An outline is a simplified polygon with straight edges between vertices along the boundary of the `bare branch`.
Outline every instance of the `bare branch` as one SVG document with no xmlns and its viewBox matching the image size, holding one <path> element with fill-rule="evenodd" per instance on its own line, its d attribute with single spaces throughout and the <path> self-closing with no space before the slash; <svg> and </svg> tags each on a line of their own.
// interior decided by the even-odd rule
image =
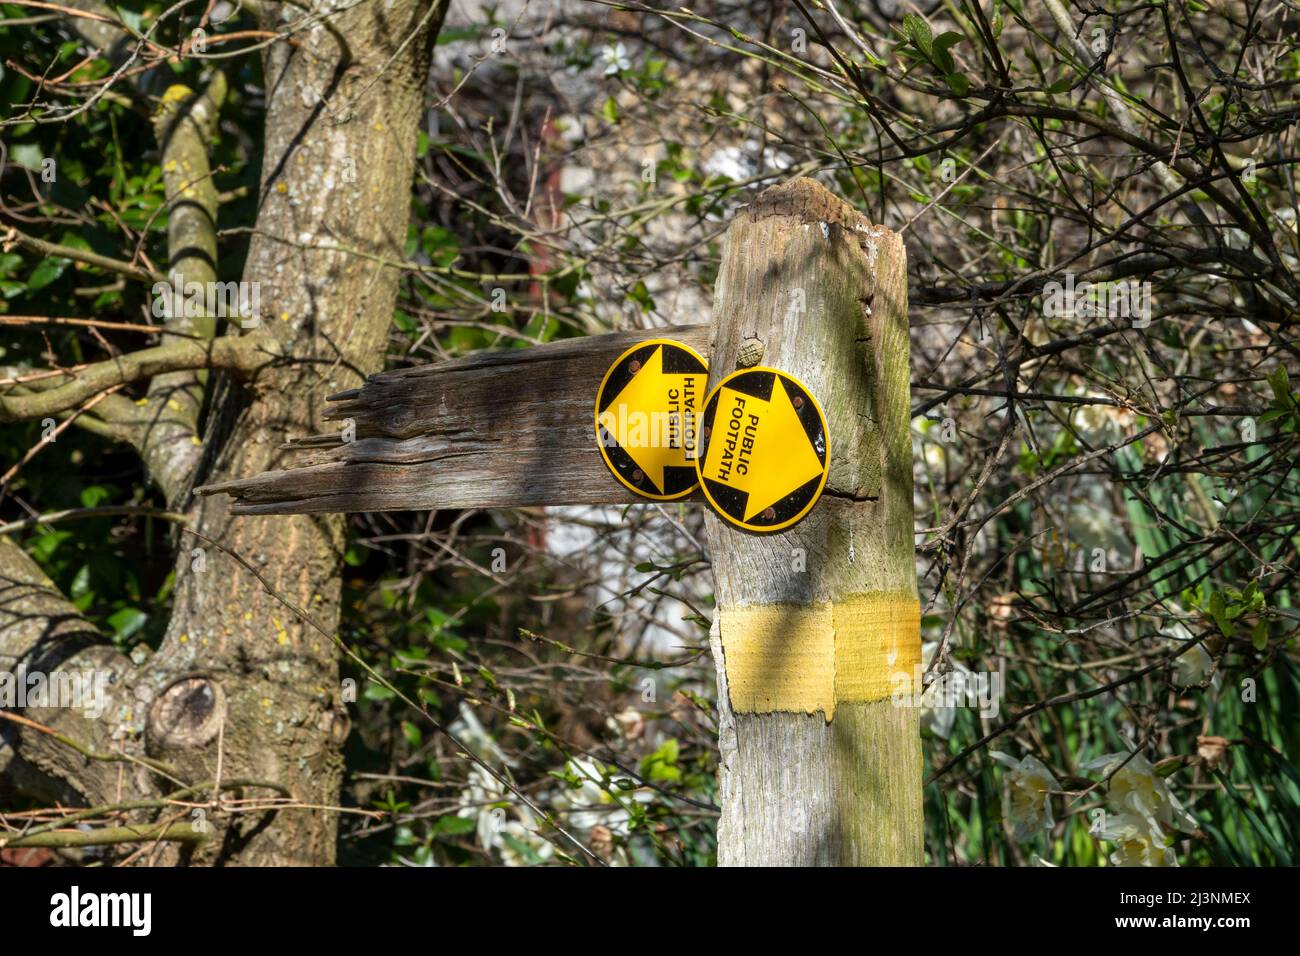
<svg viewBox="0 0 1300 956">
<path fill-rule="evenodd" d="M 110 387 L 143 380 L 162 373 L 198 369 L 222 369 L 247 375 L 267 365 L 281 356 L 281 351 L 273 335 L 255 333 L 244 337 L 224 336 L 209 342 L 182 340 L 127 354 L 97 363 L 70 375 L 71 380 L 62 385 L 37 394 L 0 397 L 0 423 L 34 419 L 68 410 Z"/>
<path fill-rule="evenodd" d="M 28 235 L 11 226 L 0 241 L 6 252 L 17 246 L 42 256 L 66 258 L 112 272 L 142 283 L 151 284 L 165 280 L 161 274 L 92 252 L 50 242 Z"/>
</svg>

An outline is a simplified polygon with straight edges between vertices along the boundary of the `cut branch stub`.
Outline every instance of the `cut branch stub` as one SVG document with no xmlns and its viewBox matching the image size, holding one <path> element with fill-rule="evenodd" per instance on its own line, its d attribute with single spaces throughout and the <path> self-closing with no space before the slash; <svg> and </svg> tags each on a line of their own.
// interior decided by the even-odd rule
<svg viewBox="0 0 1300 956">
<path fill-rule="evenodd" d="M 200 676 L 189 676 L 173 682 L 155 699 L 150 708 L 148 724 L 148 738 L 151 751 L 179 748 L 200 748 L 216 738 L 226 714 L 225 694 L 220 684 Z"/>
</svg>

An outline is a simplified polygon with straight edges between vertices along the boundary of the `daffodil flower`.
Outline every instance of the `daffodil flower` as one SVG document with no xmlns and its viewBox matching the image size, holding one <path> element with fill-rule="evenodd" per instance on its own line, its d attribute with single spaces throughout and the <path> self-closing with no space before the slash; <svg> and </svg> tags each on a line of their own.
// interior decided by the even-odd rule
<svg viewBox="0 0 1300 956">
<path fill-rule="evenodd" d="M 1111 864 L 1118 867 L 1165 867 L 1178 866 L 1174 851 L 1168 845 L 1163 831 L 1158 827 L 1152 829 L 1147 818 L 1125 813 L 1109 815 L 1105 827 L 1098 833 L 1099 837 L 1114 844 L 1115 849 L 1109 857 Z"/>
<path fill-rule="evenodd" d="M 1095 758 L 1080 765 L 1083 770 L 1101 769 L 1104 775 L 1110 775 L 1107 793 L 1113 806 L 1119 815 L 1129 815 L 1143 819 L 1151 832 L 1159 832 L 1162 826 L 1191 831 L 1197 829 L 1197 821 L 1174 797 L 1164 779 L 1157 774 L 1153 765 L 1142 754 L 1114 753 Z"/>
<path fill-rule="evenodd" d="M 991 751 L 990 756 L 1007 767 L 1004 796 L 1004 817 L 1011 825 L 1014 838 L 1023 842 L 1051 828 L 1054 824 L 1050 799 L 1050 791 L 1059 789 L 1059 784 L 1045 765 L 1035 757 L 1027 755 L 1018 761 L 1006 754 Z"/>
<path fill-rule="evenodd" d="M 1202 684 L 1213 662 L 1203 643 L 1185 649 L 1186 644 L 1194 640 L 1192 633 L 1185 625 L 1178 621 L 1174 621 L 1161 632 L 1167 639 L 1167 644 L 1178 656 L 1174 658 L 1175 680 L 1178 686 L 1185 687 Z"/>
</svg>

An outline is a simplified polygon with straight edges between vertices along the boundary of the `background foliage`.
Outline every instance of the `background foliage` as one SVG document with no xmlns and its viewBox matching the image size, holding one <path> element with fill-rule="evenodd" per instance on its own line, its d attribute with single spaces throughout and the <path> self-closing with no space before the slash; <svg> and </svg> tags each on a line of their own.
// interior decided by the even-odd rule
<svg viewBox="0 0 1300 956">
<path fill-rule="evenodd" d="M 918 570 L 932 677 L 960 670 L 1006 676 L 998 715 L 963 706 L 929 713 L 926 723 L 928 861 L 940 865 L 1103 865 L 1123 849 L 1102 814 L 1118 815 L 1115 768 L 1094 760 L 1136 748 L 1195 823 L 1160 831 L 1181 865 L 1292 865 L 1300 831 L 1295 585 L 1297 572 L 1297 203 L 1294 176 L 1300 17 L 1293 3 L 1177 0 L 1144 4 L 825 3 L 706 3 L 691 8 L 565 3 L 456 9 L 438 41 L 406 251 L 412 262 L 390 336 L 390 366 L 425 363 L 483 348 L 513 348 L 620 327 L 706 321 L 721 231 L 751 190 L 799 173 L 814 176 L 907 240 L 911 285 Z M 714 688 L 706 638 L 711 585 L 696 514 L 686 507 L 357 515 L 350 518 L 344 638 L 386 681 L 358 671 L 344 804 L 378 813 L 347 817 L 343 863 L 543 864 L 573 859 L 562 825 L 610 862 L 703 865 L 714 857 Z M 148 265 L 165 263 L 167 210 L 146 110 L 122 95 L 90 100 L 109 70 L 74 41 L 56 12 L 2 3 L 3 224 L 54 243 Z M 122 649 L 157 644 L 167 619 L 175 532 L 133 453 L 115 442 L 89 411 L 45 445 L 40 421 L 0 431 L 0 524 Z M 146 289 L 82 263 L 8 247 L 0 258 L 1 314 L 152 324 Z M 257 192 L 263 93 L 256 53 L 221 60 L 230 85 L 211 159 L 222 200 L 222 279 L 238 279 Z M 141 332 L 19 321 L 0 326 L 1 387 L 18 388 L 51 364 L 66 367 L 141 346 Z M 1150 324 L 1044 310 L 1043 286 L 1070 273 L 1083 282 L 1150 281 Z M 1053 825 L 1015 832 L 1016 773 L 993 753 L 1037 759 L 1052 777 Z M 179 44 L 205 6 L 131 2 L 121 16 Z M 533 806 L 503 792 L 464 755 L 462 745 L 509 774 Z M 214 61 L 178 56 L 169 79 L 200 87 Z M 393 688 L 437 712 L 460 743 L 430 730 Z M 249 28 L 245 12 L 233 11 L 212 32 Z M 88 107 L 53 123 L 50 102 Z"/>
</svg>

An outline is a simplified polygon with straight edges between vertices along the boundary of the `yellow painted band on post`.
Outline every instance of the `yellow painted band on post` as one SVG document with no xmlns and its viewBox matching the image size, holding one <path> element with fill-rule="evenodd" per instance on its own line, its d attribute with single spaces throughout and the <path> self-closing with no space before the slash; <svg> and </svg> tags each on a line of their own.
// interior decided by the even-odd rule
<svg viewBox="0 0 1300 956">
<path fill-rule="evenodd" d="M 806 605 L 760 605 L 722 609 L 719 623 L 729 695 L 734 713 L 801 712 L 811 714 L 821 710 L 830 721 L 837 703 L 878 701 L 889 698 L 902 677 L 910 682 L 920 662 L 920 606 L 915 596 L 865 595 L 837 601 Z"/>
</svg>

